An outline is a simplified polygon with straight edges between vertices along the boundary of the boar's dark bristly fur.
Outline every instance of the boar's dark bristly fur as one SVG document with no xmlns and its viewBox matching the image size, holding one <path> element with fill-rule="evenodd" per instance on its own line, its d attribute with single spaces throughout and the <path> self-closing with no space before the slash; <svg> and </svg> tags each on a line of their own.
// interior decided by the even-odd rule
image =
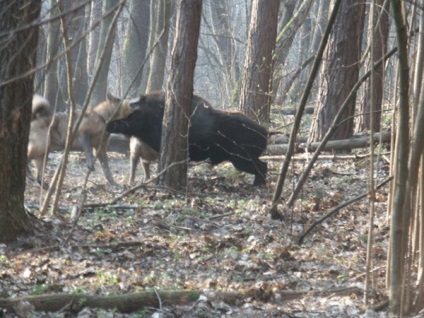
<svg viewBox="0 0 424 318">
<path fill-rule="evenodd" d="M 236 169 L 255 175 L 254 185 L 260 185 L 265 184 L 267 169 L 267 164 L 259 159 L 267 145 L 267 133 L 266 129 L 240 112 L 232 112 L 214 109 L 206 100 L 199 96 L 194 95 L 192 100 L 189 133 L 189 158 L 193 161 L 209 160 L 213 166 L 225 161 L 230 161 Z M 130 107 L 135 111 L 127 117 L 112 121 L 107 124 L 107 130 L 111 133 L 118 133 L 137 137 L 159 153 L 161 141 L 162 122 L 165 104 L 165 93 L 154 93 L 141 96 L 130 102 Z"/>
</svg>

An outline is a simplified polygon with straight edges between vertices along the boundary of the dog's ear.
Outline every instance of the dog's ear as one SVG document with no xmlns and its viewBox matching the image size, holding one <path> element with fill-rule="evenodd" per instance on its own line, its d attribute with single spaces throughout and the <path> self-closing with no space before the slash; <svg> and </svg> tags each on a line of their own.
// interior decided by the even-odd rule
<svg viewBox="0 0 424 318">
<path fill-rule="evenodd" d="M 107 100 L 108 100 L 113 103 L 120 103 L 121 99 L 116 97 L 109 92 L 107 92 Z"/>
</svg>

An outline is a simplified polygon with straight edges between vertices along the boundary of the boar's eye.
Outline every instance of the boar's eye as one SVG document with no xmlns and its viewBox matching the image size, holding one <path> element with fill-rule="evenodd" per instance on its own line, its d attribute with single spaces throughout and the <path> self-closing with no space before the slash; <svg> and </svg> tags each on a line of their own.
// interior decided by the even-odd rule
<svg viewBox="0 0 424 318">
<path fill-rule="evenodd" d="M 131 108 L 135 109 L 138 105 L 140 101 L 140 98 L 139 97 L 131 100 L 130 99 L 129 105 Z"/>
</svg>

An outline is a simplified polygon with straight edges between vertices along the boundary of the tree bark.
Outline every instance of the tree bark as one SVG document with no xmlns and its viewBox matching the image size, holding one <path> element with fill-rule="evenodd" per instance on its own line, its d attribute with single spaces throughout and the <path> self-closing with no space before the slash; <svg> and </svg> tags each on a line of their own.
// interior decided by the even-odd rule
<svg viewBox="0 0 424 318">
<path fill-rule="evenodd" d="M 296 2 L 291 0 L 286 2 L 284 9 L 283 22 L 283 27 L 277 37 L 277 43 L 275 55 L 275 60 L 276 70 L 274 70 L 273 87 L 273 91 L 272 91 L 274 102 L 280 104 L 287 103 L 292 104 L 294 100 L 289 92 L 295 81 L 298 82 L 296 79 L 296 73 L 292 75 L 290 79 L 286 79 L 282 81 L 283 77 L 286 77 L 285 71 L 286 65 L 286 61 L 292 48 L 292 45 L 299 30 L 301 29 L 302 23 L 306 18 L 311 6 L 312 1 L 304 0 L 294 13 Z M 299 68 L 303 68 L 301 65 Z"/>
<path fill-rule="evenodd" d="M 237 61 L 236 55 L 235 36 L 233 33 L 233 27 L 231 19 L 231 4 L 226 0 L 217 0 L 212 2 L 208 3 L 209 11 L 210 11 L 212 36 L 217 48 L 217 55 L 216 62 L 217 66 L 215 78 L 217 78 L 216 84 L 221 96 L 221 104 L 226 105 L 230 105 L 233 93 L 236 86 L 236 83 L 240 75 L 240 67 Z M 233 21 L 233 25 L 238 22 Z"/>
<path fill-rule="evenodd" d="M 161 154 L 158 166 L 158 171 L 166 171 L 159 179 L 159 183 L 170 188 L 178 190 L 185 190 L 187 182 L 188 150 L 188 127 L 190 115 L 190 109 L 193 92 L 193 88 L 194 70 L 197 57 L 197 46 L 199 37 L 201 16 L 202 0 L 181 0 L 178 7 L 176 33 L 172 54 L 170 74 L 167 85 L 166 102 L 162 128 Z"/>
<path fill-rule="evenodd" d="M 170 21 L 171 15 L 173 8 L 172 1 L 163 0 L 159 0 L 156 4 L 158 8 L 159 15 L 155 10 L 155 5 L 151 4 L 151 18 L 152 30 L 150 34 L 149 46 L 152 53 L 150 57 L 150 66 L 148 79 L 146 89 L 147 93 L 159 90 L 163 90 L 163 86 L 167 53 L 168 49 L 168 44 Z"/>
<path fill-rule="evenodd" d="M 2 33 L 0 40 L 3 44 L 0 48 L 0 101 L 0 231 L 0 242 L 7 242 L 15 240 L 19 235 L 30 232 L 32 228 L 24 207 L 25 178 L 28 140 L 31 115 L 31 106 L 33 91 L 34 73 L 30 73 L 35 66 L 39 27 L 35 25 L 30 26 L 39 16 L 42 1 L 24 0 L 17 0 L 9 3 L 3 9 L 0 21 L 0 29 Z"/>
<path fill-rule="evenodd" d="M 129 17 L 127 33 L 125 38 L 122 65 L 122 83 L 123 93 L 129 92 L 128 95 L 133 97 L 140 94 L 144 91 L 141 89 L 142 77 L 144 67 L 143 63 L 145 59 L 148 45 L 149 30 L 150 24 L 150 17 L 149 13 L 150 9 L 150 0 L 131 0 L 129 4 L 130 13 Z"/>
<path fill-rule="evenodd" d="M 102 13 L 102 0 L 92 0 L 91 3 L 90 10 L 87 10 L 86 18 L 89 22 L 89 26 L 90 32 L 87 39 L 87 72 L 90 79 L 92 78 L 95 70 L 96 58 L 98 47 L 100 35 L 100 27 L 94 27 L 98 20 L 101 19 Z"/>
<path fill-rule="evenodd" d="M 310 141 L 320 141 L 326 133 L 331 125 L 335 115 L 357 81 L 359 76 L 359 62 L 361 58 L 361 46 L 365 4 L 363 0 L 354 0 L 350 1 L 343 1 L 340 10 L 340 14 L 337 18 L 336 25 L 333 30 L 324 58 L 324 63 L 321 74 L 321 84 L 318 95 L 321 100 L 318 103 L 319 106 L 310 132 Z M 353 136 L 354 120 L 354 116 L 356 97 L 354 97 L 346 108 L 342 115 L 343 119 L 332 137 L 334 139 L 345 139 Z"/>
<path fill-rule="evenodd" d="M 42 93 L 47 100 L 53 105 L 57 105 L 59 111 L 66 111 L 65 103 L 62 103 L 64 99 L 59 88 L 58 77 L 58 66 L 59 60 L 58 58 L 61 45 L 59 20 L 55 19 L 49 23 L 47 28 L 46 59 L 47 66 L 45 74 L 45 80 L 44 93 Z M 58 16 L 58 5 L 57 0 L 50 0 L 50 17 Z M 60 99 L 61 103 L 57 103 Z"/>
<path fill-rule="evenodd" d="M 261 123 L 269 124 L 270 120 L 270 108 L 272 85 L 273 63 L 272 55 L 275 49 L 277 28 L 279 7 L 280 0 L 270 0 L 264 1 L 258 0 L 254 0 L 252 6 L 252 11 L 245 63 L 245 67 L 246 71 L 243 78 L 242 83 L 240 103 L 240 109 L 249 117 Z"/>
<path fill-rule="evenodd" d="M 66 13 L 67 11 L 66 18 L 67 32 L 69 36 L 68 42 L 72 47 L 70 51 L 71 54 L 73 91 L 74 98 L 77 105 L 83 105 L 88 89 L 87 56 L 87 46 L 85 40 L 79 41 L 87 29 L 87 25 L 85 17 L 85 6 L 75 8 L 83 3 L 84 0 L 75 0 L 73 1 L 63 1 Z M 69 101 L 70 97 L 68 96 L 66 100 Z"/>
<path fill-rule="evenodd" d="M 103 4 L 103 14 L 104 16 L 101 25 L 100 37 L 95 61 L 96 69 L 102 62 L 101 67 L 97 81 L 94 83 L 94 87 L 92 95 L 90 102 L 91 108 L 97 105 L 104 100 L 107 94 L 107 90 L 108 76 L 111 59 L 116 28 L 116 24 L 112 26 L 113 15 L 110 11 L 118 8 L 118 6 L 114 0 L 105 0 Z M 108 37 L 109 31 L 113 35 L 109 37 L 109 41 L 106 41 Z M 103 55 L 103 61 L 100 59 Z M 102 52 L 105 51 L 105 54 Z"/>
<path fill-rule="evenodd" d="M 399 63 L 399 119 L 397 131 L 397 144 L 395 158 L 396 171 L 394 177 L 394 195 L 391 209 L 390 240 L 388 265 L 389 271 L 389 282 L 390 312 L 397 316 L 404 312 L 406 307 L 401 308 L 402 300 L 402 295 L 405 287 L 405 256 L 407 252 L 408 230 L 410 210 L 404 210 L 408 178 L 408 165 L 410 146 L 409 133 L 409 76 L 408 53 L 408 40 L 405 14 L 402 1 L 398 0 L 391 0 L 393 15 L 396 27 Z"/>
<path fill-rule="evenodd" d="M 385 70 L 385 66 L 382 65 L 374 70 L 373 89 L 371 92 L 370 80 L 367 82 L 364 91 L 363 99 L 359 106 L 360 116 L 358 117 L 357 128 L 357 132 L 359 132 L 370 129 L 371 125 L 370 124 L 371 117 L 370 110 L 371 100 L 374 108 L 373 124 L 373 128 L 377 133 L 380 129 L 381 119 L 381 112 L 384 88 Z M 374 21 L 378 21 L 377 27 L 368 23 L 368 39 L 371 39 L 371 32 L 375 33 L 373 43 L 369 43 L 369 45 L 373 45 L 373 54 L 372 61 L 376 61 L 382 58 L 387 53 L 387 42 L 390 28 L 389 17 L 389 1 L 381 0 L 375 0 L 375 16 Z M 380 20 L 377 19 L 380 15 Z M 385 7 L 382 6 L 386 3 Z"/>
</svg>

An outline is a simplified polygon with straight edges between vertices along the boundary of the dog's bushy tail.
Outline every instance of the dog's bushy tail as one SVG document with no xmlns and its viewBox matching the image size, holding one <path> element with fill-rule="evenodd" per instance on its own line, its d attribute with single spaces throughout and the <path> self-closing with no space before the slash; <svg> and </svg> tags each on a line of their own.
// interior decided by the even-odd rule
<svg viewBox="0 0 424 318">
<path fill-rule="evenodd" d="M 51 114 L 51 107 L 49 101 L 45 98 L 39 95 L 34 95 L 32 101 L 32 113 L 31 120 L 33 120 L 39 117 L 50 116 Z"/>
</svg>

